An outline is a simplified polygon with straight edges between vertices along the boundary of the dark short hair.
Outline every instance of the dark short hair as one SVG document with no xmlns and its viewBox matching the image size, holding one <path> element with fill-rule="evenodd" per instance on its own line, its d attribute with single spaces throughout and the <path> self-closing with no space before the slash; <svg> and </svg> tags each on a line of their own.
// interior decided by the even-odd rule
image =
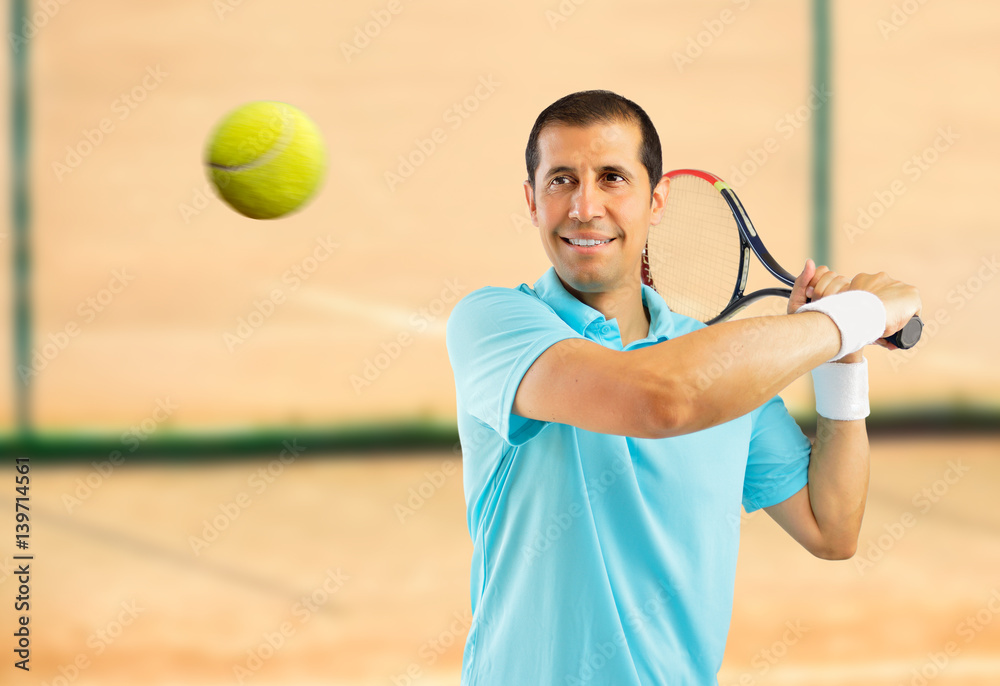
<svg viewBox="0 0 1000 686">
<path fill-rule="evenodd" d="M 578 92 L 562 97 L 540 113 L 531 130 L 525 153 L 525 157 L 529 181 L 534 188 L 535 173 L 540 163 L 538 139 L 545 127 L 552 125 L 563 125 L 577 127 L 584 127 L 600 123 L 630 123 L 638 126 L 641 135 L 640 142 L 639 158 L 647 171 L 652 191 L 662 174 L 662 152 L 659 137 L 651 120 L 644 110 L 635 103 L 615 93 L 605 90 L 591 90 Z"/>
</svg>

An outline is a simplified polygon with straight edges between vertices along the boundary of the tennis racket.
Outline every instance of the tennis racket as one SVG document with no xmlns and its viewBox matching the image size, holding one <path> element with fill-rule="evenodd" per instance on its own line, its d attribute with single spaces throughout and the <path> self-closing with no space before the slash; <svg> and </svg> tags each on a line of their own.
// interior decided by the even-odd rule
<svg viewBox="0 0 1000 686">
<path fill-rule="evenodd" d="M 745 293 L 752 256 L 774 277 L 785 286 L 793 286 L 795 277 L 779 265 L 763 244 L 735 192 L 719 177 L 701 170 L 683 169 L 666 173 L 671 183 L 663 217 L 658 225 L 651 227 L 643 260 L 642 281 L 657 290 L 672 310 L 710 324 L 728 319 L 750 304 L 766 297 L 789 297 L 792 291 L 786 287 L 772 287 Z M 923 326 L 921 319 L 915 316 L 898 332 L 886 338 L 901 349 L 912 348 L 920 338 Z"/>
</svg>

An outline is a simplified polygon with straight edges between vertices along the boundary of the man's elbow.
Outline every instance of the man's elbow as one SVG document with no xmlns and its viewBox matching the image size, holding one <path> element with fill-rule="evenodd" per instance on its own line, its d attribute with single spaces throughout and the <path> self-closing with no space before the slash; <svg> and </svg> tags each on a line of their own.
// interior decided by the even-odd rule
<svg viewBox="0 0 1000 686">
<path fill-rule="evenodd" d="M 816 557 L 824 560 L 835 561 L 842 561 L 850 559 L 856 554 L 858 545 L 857 538 L 831 542 L 821 542 L 821 544 L 815 546 L 809 551 Z"/>
<path fill-rule="evenodd" d="M 667 438 L 692 432 L 704 427 L 696 426 L 699 418 L 689 393 L 677 381 L 647 380 L 647 385 L 643 393 L 644 399 L 642 404 L 645 410 L 644 433 L 646 438 Z"/>
</svg>

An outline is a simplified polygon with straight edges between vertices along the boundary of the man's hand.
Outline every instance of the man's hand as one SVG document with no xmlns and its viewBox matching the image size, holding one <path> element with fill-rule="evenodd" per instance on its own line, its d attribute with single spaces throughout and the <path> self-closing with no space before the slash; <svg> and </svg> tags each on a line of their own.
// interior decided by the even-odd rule
<svg viewBox="0 0 1000 686">
<path fill-rule="evenodd" d="M 847 278 L 832 271 L 825 266 L 816 266 L 812 259 L 806 261 L 803 271 L 797 278 L 792 290 L 792 294 L 789 299 L 788 310 L 789 314 L 796 312 L 805 303 L 849 289 L 850 282 Z M 855 352 L 844 356 L 837 362 L 848 363 L 853 363 L 862 361 L 862 351 Z"/>
<path fill-rule="evenodd" d="M 888 336 L 902 329 L 914 315 L 919 314 L 922 305 L 918 290 L 914 287 L 899 281 L 890 278 L 884 273 L 876 274 L 859 274 L 852 279 L 850 285 L 850 290 L 865 290 L 873 293 L 881 299 L 886 309 L 886 328 L 882 336 Z M 876 344 L 895 350 L 896 346 L 882 338 Z"/>
<path fill-rule="evenodd" d="M 884 273 L 872 274 L 859 274 L 850 280 L 822 266 L 817 267 L 812 260 L 808 260 L 802 272 L 796 279 L 788 305 L 788 314 L 794 313 L 807 302 L 847 290 L 864 290 L 872 293 L 879 297 L 886 309 L 886 328 L 882 336 L 888 336 L 902 329 L 914 314 L 919 314 L 922 305 L 917 288 L 891 278 Z M 888 349 L 895 349 L 896 346 L 881 338 L 875 343 Z"/>
<path fill-rule="evenodd" d="M 806 263 L 802 273 L 797 277 L 790 296 L 787 310 L 789 314 L 796 312 L 801 306 L 811 301 L 846 290 L 850 287 L 851 281 L 824 266 L 817 267 L 811 258 Z"/>
</svg>

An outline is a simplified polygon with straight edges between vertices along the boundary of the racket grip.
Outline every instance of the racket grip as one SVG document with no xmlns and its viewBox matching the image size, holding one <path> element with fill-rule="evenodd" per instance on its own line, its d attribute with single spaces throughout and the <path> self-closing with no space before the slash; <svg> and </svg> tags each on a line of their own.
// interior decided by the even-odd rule
<svg viewBox="0 0 1000 686">
<path fill-rule="evenodd" d="M 920 339 L 923 327 L 923 323 L 919 316 L 913 316 L 902 329 L 885 339 L 902 349 L 911 349 Z"/>
</svg>

